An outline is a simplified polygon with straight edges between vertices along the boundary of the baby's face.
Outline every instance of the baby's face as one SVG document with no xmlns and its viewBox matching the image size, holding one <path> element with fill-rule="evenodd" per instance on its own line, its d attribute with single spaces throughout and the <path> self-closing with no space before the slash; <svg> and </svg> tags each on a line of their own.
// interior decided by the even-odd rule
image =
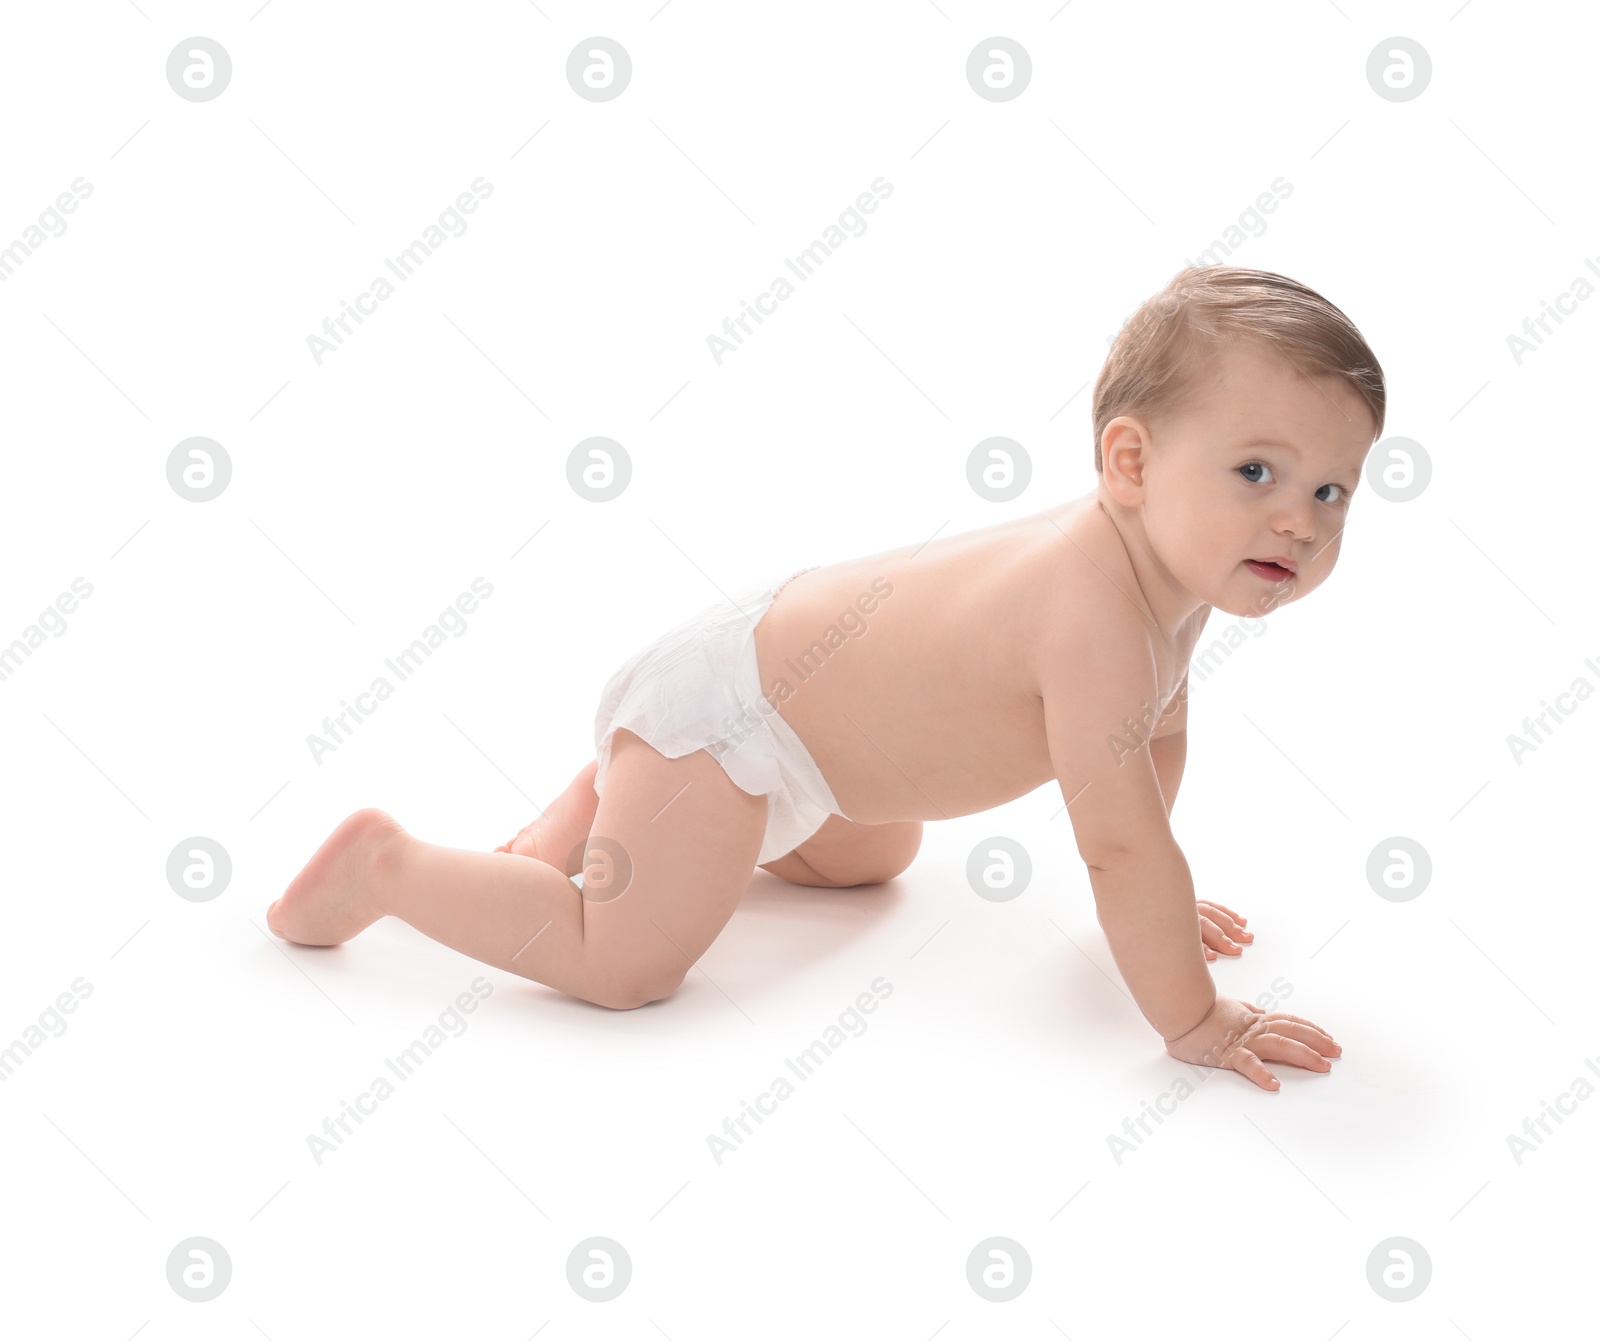
<svg viewBox="0 0 1600 1341">
<path fill-rule="evenodd" d="M 1273 350 L 1252 345 L 1230 348 L 1218 358 L 1187 405 L 1149 422 L 1153 448 L 1144 472 L 1143 521 L 1151 548 L 1182 586 L 1205 603 L 1233 615 L 1258 615 L 1311 592 L 1327 578 L 1336 562 L 1350 502 L 1375 433 L 1372 415 L 1354 389 L 1336 377 L 1307 378 Z M 1286 562 L 1293 575 L 1251 562 L 1266 560 Z"/>
</svg>

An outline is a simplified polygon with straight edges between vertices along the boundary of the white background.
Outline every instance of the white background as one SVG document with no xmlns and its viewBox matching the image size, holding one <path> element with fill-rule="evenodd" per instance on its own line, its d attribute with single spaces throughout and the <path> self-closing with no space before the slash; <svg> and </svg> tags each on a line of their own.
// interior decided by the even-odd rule
<svg viewBox="0 0 1600 1341">
<path fill-rule="evenodd" d="M 1598 1103 L 1583 1102 L 1519 1165 L 1506 1140 L 1600 1056 L 1593 983 L 1592 698 L 1519 765 L 1506 737 L 1600 658 L 1591 594 L 1592 392 L 1600 303 L 1586 303 L 1518 366 L 1505 339 L 1600 257 L 1592 148 L 1595 17 L 1567 4 L 980 4 L 332 5 L 96 3 L 7 7 L 0 56 L 0 246 L 83 176 L 94 192 L 0 287 L 5 410 L 0 644 L 82 577 L 94 592 L 0 687 L 6 843 L 0 1046 L 20 1037 L 76 978 L 93 993 L 0 1084 L 6 1331 L 63 1337 L 628 1336 L 1109 1336 L 1492 1337 L 1545 1334 L 1586 1300 Z M 1173 821 L 1200 893 L 1246 912 L 1256 943 L 1212 970 L 1223 993 L 1272 992 L 1345 1046 L 1329 1076 L 1279 1065 L 1280 1094 L 1214 1071 L 1120 1163 L 1107 1138 L 1184 1078 L 1120 985 L 1053 785 L 995 811 L 932 826 L 913 868 L 885 887 L 824 892 L 755 873 L 747 900 L 674 998 L 617 1014 L 471 962 L 391 919 L 331 952 L 286 947 L 265 933 L 264 910 L 345 814 L 378 805 L 428 841 L 487 850 L 514 834 L 589 758 L 598 690 L 621 659 L 724 589 L 1037 511 L 1093 489 L 1090 385 L 1118 323 L 1283 176 L 1294 191 L 1229 260 L 1294 275 L 1347 311 L 1388 374 L 1390 434 L 1423 443 L 1435 476 L 1415 502 L 1358 494 L 1335 578 L 1272 620 L 1192 694 L 1189 763 Z M 305 739 L 478 576 L 495 587 L 469 625 L 320 765 Z M 881 175 L 895 190 L 856 236 L 719 367 L 705 341 Z M 305 341 L 480 176 L 495 188 L 476 215 L 319 367 Z M 320 1165 L 306 1141 L 481 974 L 493 994 L 449 1042 Z M 880 975 L 893 995 L 720 1166 L 705 1143 Z M 1014 504 L 986 503 L 965 481 L 971 446 L 999 434 L 1027 446 L 1034 482 Z M 1021 898 L 988 904 L 966 885 L 966 855 L 992 834 L 1023 842 L 1035 872 Z M 167 53 L 197 33 L 229 50 L 233 82 L 214 102 L 185 102 L 165 82 Z M 593 434 L 623 443 L 635 477 L 615 502 L 586 502 L 566 482 L 567 453 Z M 634 1278 L 615 1302 L 587 1303 L 566 1284 L 567 1254 L 594 1234 L 625 1245 Z M 965 82 L 968 52 L 998 33 L 1029 50 L 1033 82 L 1012 102 L 985 102 Z M 565 81 L 568 52 L 598 33 L 628 49 L 634 78 L 615 101 L 587 103 Z M 234 1276 L 213 1303 L 180 1300 L 164 1272 L 173 1245 L 199 1234 L 225 1245 Z M 186 502 L 166 482 L 168 453 L 196 434 L 224 444 L 235 473 L 215 502 Z M 1368 53 L 1395 34 L 1422 43 L 1435 67 L 1422 97 L 1394 104 L 1367 85 Z M 1024 1245 L 1034 1275 L 1014 1302 L 986 1302 L 966 1282 L 967 1254 L 995 1234 Z M 1389 903 L 1367 884 L 1367 856 L 1392 835 L 1422 843 L 1435 870 L 1420 898 Z M 220 898 L 187 903 L 166 882 L 168 853 L 197 834 L 226 848 L 234 874 Z M 1394 1235 L 1424 1246 L 1433 1280 L 1413 1303 L 1390 1303 L 1367 1283 L 1368 1253 Z"/>
</svg>

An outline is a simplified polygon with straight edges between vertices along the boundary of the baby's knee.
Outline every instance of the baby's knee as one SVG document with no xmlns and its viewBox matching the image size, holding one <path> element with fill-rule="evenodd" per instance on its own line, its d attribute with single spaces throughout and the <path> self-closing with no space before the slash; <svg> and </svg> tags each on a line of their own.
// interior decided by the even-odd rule
<svg viewBox="0 0 1600 1341">
<path fill-rule="evenodd" d="M 904 821 L 875 825 L 851 824 L 829 843 L 803 843 L 795 853 L 825 881 L 839 887 L 881 884 L 896 877 L 909 867 L 920 849 L 923 833 L 922 821 Z"/>
<path fill-rule="evenodd" d="M 681 985 L 687 970 L 661 964 L 614 964 L 598 966 L 589 975 L 581 994 L 584 999 L 613 1010 L 631 1010 L 671 996 Z"/>
<path fill-rule="evenodd" d="M 904 822 L 895 826 L 893 836 L 886 841 L 881 879 L 885 880 L 892 879 L 907 870 L 918 854 L 922 843 L 924 826 L 921 820 Z"/>
</svg>

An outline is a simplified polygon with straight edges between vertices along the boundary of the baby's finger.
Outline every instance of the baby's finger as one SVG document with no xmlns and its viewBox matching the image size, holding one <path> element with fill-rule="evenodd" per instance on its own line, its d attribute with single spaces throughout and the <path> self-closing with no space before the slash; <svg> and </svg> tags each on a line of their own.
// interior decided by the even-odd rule
<svg viewBox="0 0 1600 1341">
<path fill-rule="evenodd" d="M 1276 1091 L 1280 1084 L 1256 1054 L 1247 1048 L 1241 1046 L 1234 1049 L 1226 1059 L 1229 1066 L 1262 1088 L 1271 1091 Z"/>
<path fill-rule="evenodd" d="M 1204 944 L 1219 952 L 1233 955 L 1242 954 L 1242 948 L 1235 942 L 1213 921 L 1209 917 L 1200 916 L 1201 937 Z"/>
<path fill-rule="evenodd" d="M 1340 1047 L 1327 1032 L 1308 1020 L 1291 1014 L 1280 1012 L 1274 1012 L 1265 1016 L 1266 1021 L 1287 1023 L 1304 1026 L 1312 1031 L 1336 1050 Z"/>
<path fill-rule="evenodd" d="M 1227 934 L 1240 941 L 1252 939 L 1253 933 L 1246 931 L 1235 916 L 1219 905 L 1201 902 L 1199 906 L 1202 916 L 1209 916 Z"/>
<path fill-rule="evenodd" d="M 1257 1055 L 1276 1061 L 1301 1067 L 1308 1070 L 1325 1073 L 1331 1071 L 1332 1061 L 1307 1044 L 1274 1032 L 1260 1034 L 1252 1039 L 1252 1045 Z"/>
<path fill-rule="evenodd" d="M 1323 1031 L 1313 1025 L 1292 1023 L 1285 1021 L 1277 1021 L 1268 1025 L 1266 1031 L 1283 1037 L 1293 1039 L 1312 1048 L 1322 1056 L 1339 1056 L 1343 1049 Z"/>
<path fill-rule="evenodd" d="M 1239 915 L 1231 909 L 1212 900 L 1203 900 L 1202 902 L 1210 907 L 1215 908 L 1225 913 L 1236 921 L 1242 926 L 1246 923 L 1247 919 Z"/>
</svg>

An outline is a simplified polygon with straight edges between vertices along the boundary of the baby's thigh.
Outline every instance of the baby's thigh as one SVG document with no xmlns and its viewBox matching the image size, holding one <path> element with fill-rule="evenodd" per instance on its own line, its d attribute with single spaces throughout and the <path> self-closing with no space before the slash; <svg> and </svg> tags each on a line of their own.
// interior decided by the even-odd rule
<svg viewBox="0 0 1600 1341">
<path fill-rule="evenodd" d="M 610 764 L 584 855 L 584 954 L 588 980 L 607 1004 L 637 1005 L 669 995 L 719 934 L 746 891 L 765 832 L 768 800 L 740 790 L 712 757 L 703 750 L 670 760 L 634 733 L 621 728 L 613 737 Z"/>
</svg>

